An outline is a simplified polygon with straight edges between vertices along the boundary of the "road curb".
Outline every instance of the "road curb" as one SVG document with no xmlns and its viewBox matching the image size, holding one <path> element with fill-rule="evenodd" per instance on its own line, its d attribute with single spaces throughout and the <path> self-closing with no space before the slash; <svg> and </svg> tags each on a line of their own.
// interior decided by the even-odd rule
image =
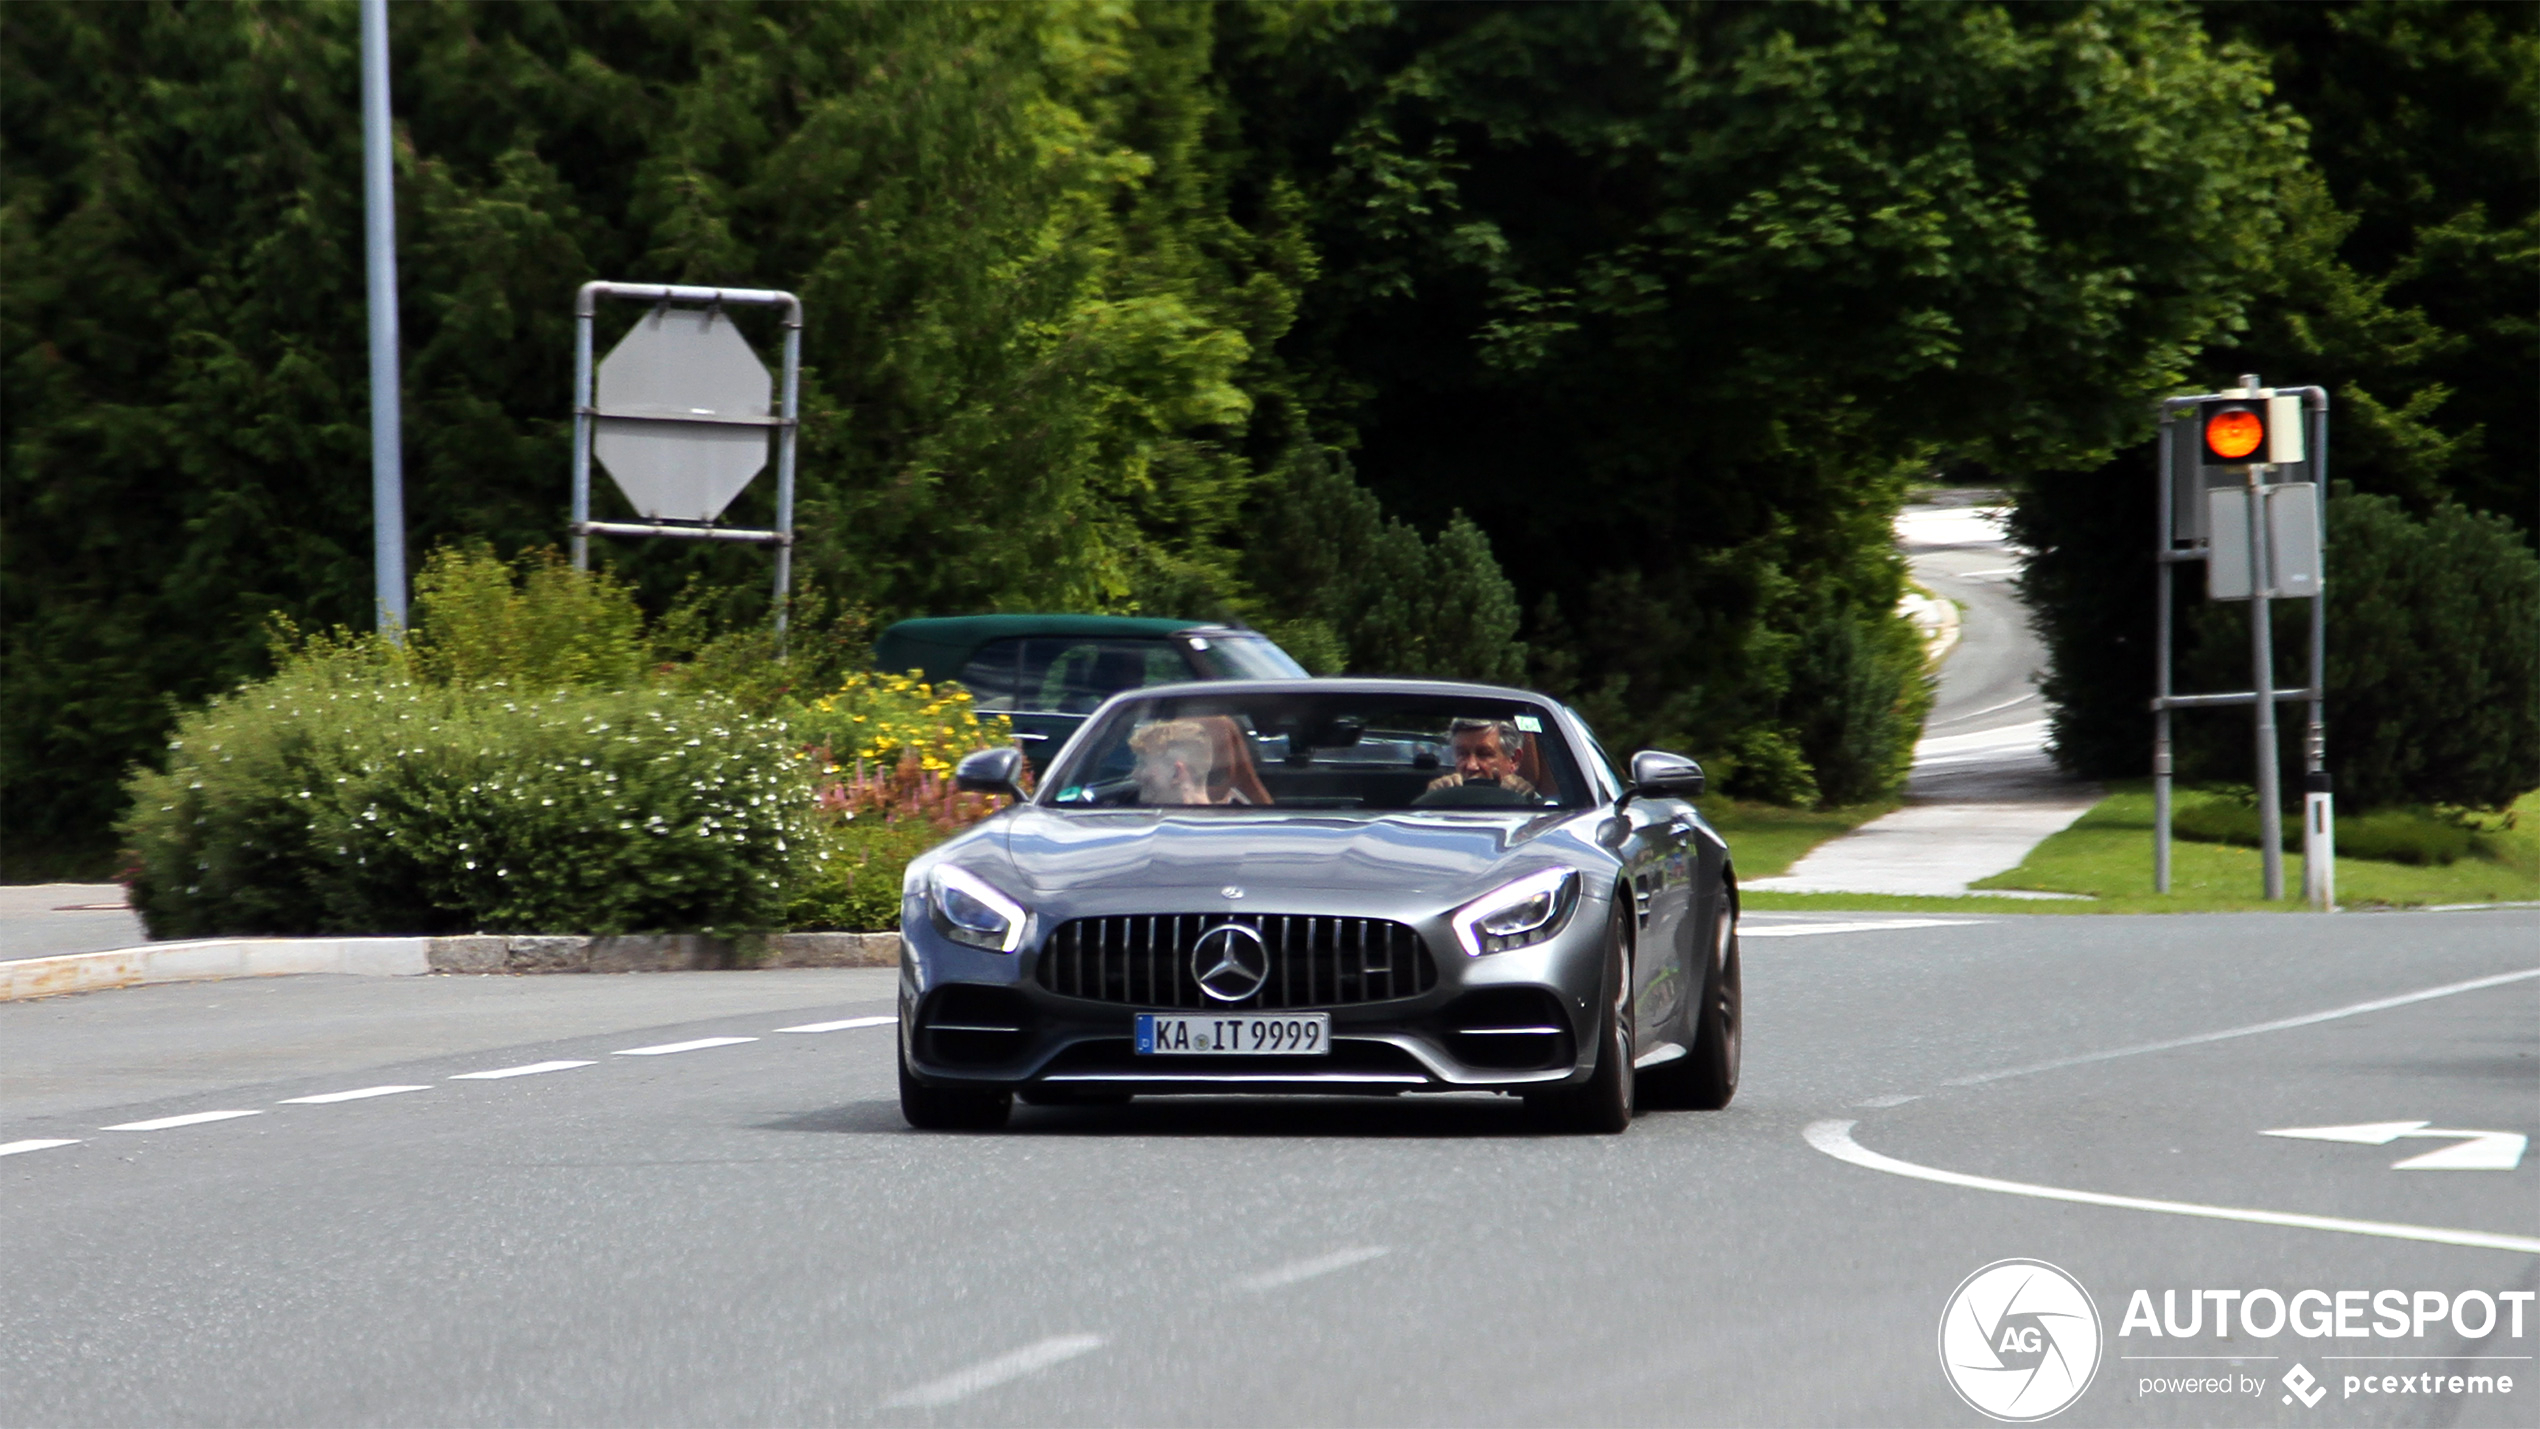
<svg viewBox="0 0 2540 1429">
<path fill-rule="evenodd" d="M 415 976 L 430 973 L 511 974 L 589 973 L 897 966 L 900 941 L 896 933 L 798 932 L 721 937 L 687 934 L 604 936 L 570 935 L 470 935 L 446 937 L 248 938 L 159 943 L 115 950 L 0 962 L 0 1002 L 134 986 L 247 977 L 300 975 Z"/>
</svg>

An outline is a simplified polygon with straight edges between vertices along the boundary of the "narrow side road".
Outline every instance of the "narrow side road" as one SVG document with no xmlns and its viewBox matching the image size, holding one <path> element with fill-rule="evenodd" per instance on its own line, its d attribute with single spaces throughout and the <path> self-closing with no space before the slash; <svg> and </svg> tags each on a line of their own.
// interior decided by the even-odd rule
<svg viewBox="0 0 2540 1429">
<path fill-rule="evenodd" d="M 1959 492 L 1932 503 L 1906 507 L 1897 520 L 1898 539 L 1917 581 L 1961 607 L 1959 637 L 1941 664 L 1935 707 L 1928 716 L 1906 790 L 1906 807 L 1819 846 L 1781 875 L 1746 885 L 1766 892 L 1965 895 L 1971 883 L 2015 867 L 2041 841 L 2068 826 L 2099 799 L 2098 787 L 2063 777 L 2046 753 L 2047 721 L 2038 685 L 2047 661 L 2015 586 L 2022 554 L 2002 530 L 2003 507 L 1976 504 L 1999 498 L 1999 492 Z"/>
</svg>

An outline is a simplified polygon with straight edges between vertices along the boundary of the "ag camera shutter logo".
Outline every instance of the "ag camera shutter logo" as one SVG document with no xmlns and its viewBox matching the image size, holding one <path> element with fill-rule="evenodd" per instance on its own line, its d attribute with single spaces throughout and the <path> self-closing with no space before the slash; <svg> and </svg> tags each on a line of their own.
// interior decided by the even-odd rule
<svg viewBox="0 0 2540 1429">
<path fill-rule="evenodd" d="M 2076 1402 L 2090 1385 L 2102 1355 L 2102 1328 L 2094 1303 L 2079 1282 L 2057 1266 L 2031 1259 L 2007 1259 L 1984 1266 L 1963 1280 L 1947 1301 L 1939 1328 L 1939 1353 L 1946 1377 L 1964 1402 L 1989 1418 L 2022 1424 L 2048 1419 Z"/>
</svg>

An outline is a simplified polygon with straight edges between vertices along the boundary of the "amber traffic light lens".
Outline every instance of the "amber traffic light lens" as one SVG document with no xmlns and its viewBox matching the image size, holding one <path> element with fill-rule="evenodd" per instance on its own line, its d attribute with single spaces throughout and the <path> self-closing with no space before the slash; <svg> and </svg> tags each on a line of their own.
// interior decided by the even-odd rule
<svg viewBox="0 0 2540 1429">
<path fill-rule="evenodd" d="M 2245 460 L 2260 447 L 2265 435 L 2264 423 L 2256 413 L 2244 408 L 2229 408 L 2214 414 L 2205 423 L 2205 443 L 2211 452 L 2226 460 Z"/>
</svg>

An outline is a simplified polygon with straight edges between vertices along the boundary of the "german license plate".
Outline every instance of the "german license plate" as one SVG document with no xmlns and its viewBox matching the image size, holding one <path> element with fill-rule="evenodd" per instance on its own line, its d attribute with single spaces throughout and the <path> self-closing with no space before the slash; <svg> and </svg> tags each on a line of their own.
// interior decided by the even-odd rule
<svg viewBox="0 0 2540 1429">
<path fill-rule="evenodd" d="M 1328 1012 L 1267 1015 L 1188 1015 L 1144 1013 L 1136 1014 L 1136 1052 L 1141 1055 L 1275 1055 L 1318 1056 L 1327 1054 L 1330 1037 Z"/>
</svg>

